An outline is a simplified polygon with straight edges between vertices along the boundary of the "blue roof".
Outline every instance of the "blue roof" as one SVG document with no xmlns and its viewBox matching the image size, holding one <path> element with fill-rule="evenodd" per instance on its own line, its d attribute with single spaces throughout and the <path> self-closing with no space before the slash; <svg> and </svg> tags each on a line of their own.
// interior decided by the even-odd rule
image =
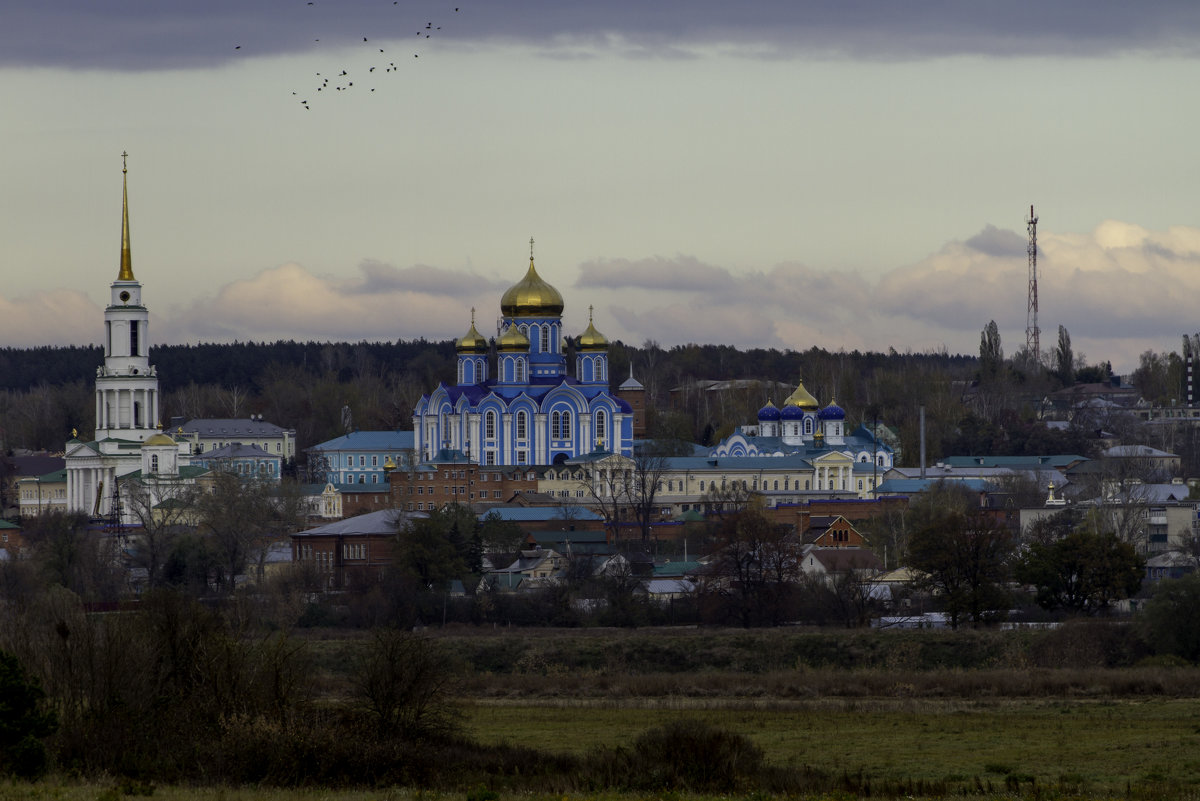
<svg viewBox="0 0 1200 801">
<path fill-rule="evenodd" d="M 497 516 L 500 520 L 512 522 L 541 522 L 568 519 L 580 521 L 601 521 L 603 517 L 590 509 L 582 506 L 571 506 L 563 507 L 555 506 L 539 507 L 499 506 L 494 507 L 479 515 L 479 519 L 483 520 L 491 515 Z"/>
<path fill-rule="evenodd" d="M 1037 456 L 971 456 L 967 455 L 944 457 L 939 461 L 949 466 L 958 467 L 1005 467 L 1015 469 L 1064 468 L 1076 463 L 1089 461 L 1088 457 L 1076 454 L 1054 454 Z"/>
<path fill-rule="evenodd" d="M 264 450 L 260 446 L 252 444 L 248 445 L 240 442 L 235 442 L 196 456 L 197 461 L 206 462 L 210 460 L 231 459 L 281 459 L 280 455 L 273 455 Z"/>
<path fill-rule="evenodd" d="M 812 464 L 803 456 L 790 454 L 783 456 L 753 456 L 719 457 L 706 456 L 698 457 L 665 457 L 664 468 L 670 471 L 682 471 L 686 470 L 709 471 L 720 468 L 731 470 L 766 470 L 777 471 L 786 469 L 803 470 L 812 470 Z"/>
<path fill-rule="evenodd" d="M 877 489 L 878 493 L 914 494 L 926 491 L 943 480 L 938 478 L 909 478 L 907 479 L 888 479 L 880 483 Z M 963 479 L 951 481 L 951 486 L 964 488 L 980 492 L 988 492 L 995 491 L 995 485 L 983 479 Z"/>
<path fill-rule="evenodd" d="M 391 451 L 413 450 L 415 446 L 414 431 L 355 431 L 346 435 L 332 439 L 308 448 L 309 451 L 344 451 L 348 450 L 363 451 Z"/>
<path fill-rule="evenodd" d="M 522 395 L 526 395 L 537 402 L 552 390 L 564 384 L 577 391 L 589 400 L 603 394 L 615 403 L 623 413 L 632 413 L 632 407 L 624 400 L 609 392 L 606 384 L 580 384 L 574 377 L 558 375 L 560 376 L 533 376 L 528 383 L 516 384 L 499 383 L 494 378 L 480 384 L 460 385 L 450 385 L 443 383 L 438 387 L 445 391 L 451 404 L 456 405 L 460 397 L 466 397 L 473 407 L 492 393 L 505 400 L 512 400 Z M 425 395 L 423 399 L 427 400 L 432 395 Z"/>
</svg>

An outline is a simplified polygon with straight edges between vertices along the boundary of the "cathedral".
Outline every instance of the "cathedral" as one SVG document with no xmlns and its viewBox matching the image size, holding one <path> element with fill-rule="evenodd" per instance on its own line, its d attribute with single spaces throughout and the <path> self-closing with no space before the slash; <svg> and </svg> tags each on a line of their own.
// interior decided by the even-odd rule
<svg viewBox="0 0 1200 801">
<path fill-rule="evenodd" d="M 417 403 L 413 418 L 416 452 L 422 460 L 431 460 L 441 450 L 460 451 L 473 461 L 485 465 L 553 465 L 597 450 L 632 455 L 633 413 L 629 404 L 609 391 L 608 340 L 595 328 L 590 309 L 588 325 L 575 342 L 573 374 L 568 372 L 568 344 L 562 321 L 563 299 L 558 291 L 539 276 L 535 267 L 531 243 L 529 267 L 524 277 L 502 295 L 498 336 L 490 343 L 475 327 L 474 311 L 468 332 L 456 342 L 457 374 L 454 385 L 443 383 Z"/>
</svg>

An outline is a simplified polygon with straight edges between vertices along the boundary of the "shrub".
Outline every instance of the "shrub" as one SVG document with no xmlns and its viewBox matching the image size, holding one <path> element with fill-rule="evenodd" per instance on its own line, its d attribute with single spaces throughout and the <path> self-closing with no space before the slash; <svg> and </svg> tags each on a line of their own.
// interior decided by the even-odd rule
<svg viewBox="0 0 1200 801">
<path fill-rule="evenodd" d="M 633 775 L 645 776 L 651 786 L 698 791 L 724 791 L 733 789 L 760 771 L 764 758 L 762 750 L 745 736 L 714 727 L 699 721 L 680 720 L 645 732 L 634 743 L 634 756 L 637 764 Z"/>
<path fill-rule="evenodd" d="M 354 665 L 351 679 L 357 708 L 371 720 L 380 738 L 402 737 L 415 738 L 447 735 L 455 730 L 455 712 L 452 701 L 452 693 L 456 672 L 441 648 L 430 638 L 398 630 L 380 629 L 375 631 Z"/>
<path fill-rule="evenodd" d="M 0 760 L 6 771 L 24 779 L 34 779 L 45 773 L 47 766 L 46 750 L 41 740 L 56 730 L 57 722 L 53 713 L 44 710 L 44 693 L 39 682 L 28 675 L 18 659 L 8 652 L 0 651 Z"/>
<path fill-rule="evenodd" d="M 1179 579 L 1161 581 L 1157 589 L 1141 615 L 1151 647 L 1159 654 L 1173 654 L 1194 663 L 1200 660 L 1200 574 L 1193 573 Z"/>
</svg>

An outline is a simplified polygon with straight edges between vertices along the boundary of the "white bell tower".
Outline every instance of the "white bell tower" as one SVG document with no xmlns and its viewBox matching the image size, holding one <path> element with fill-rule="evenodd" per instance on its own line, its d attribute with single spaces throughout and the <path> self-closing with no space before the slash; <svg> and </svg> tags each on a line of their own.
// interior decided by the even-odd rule
<svg viewBox="0 0 1200 801">
<path fill-rule="evenodd" d="M 141 287 L 132 270 L 128 211 L 126 154 L 122 154 L 123 164 L 122 244 L 119 276 L 111 285 L 110 303 L 105 311 L 104 365 L 97 369 L 96 390 L 96 426 L 95 439 L 99 442 L 109 438 L 142 442 L 155 433 L 159 414 L 158 383 L 155 369 L 149 362 L 148 311 L 142 302 Z"/>
</svg>

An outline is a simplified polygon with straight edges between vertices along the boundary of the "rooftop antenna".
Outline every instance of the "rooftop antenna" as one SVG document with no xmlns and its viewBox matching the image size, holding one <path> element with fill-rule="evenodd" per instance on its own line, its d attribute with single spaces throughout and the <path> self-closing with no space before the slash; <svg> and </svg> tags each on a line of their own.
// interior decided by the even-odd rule
<svg viewBox="0 0 1200 801">
<path fill-rule="evenodd" d="M 1040 366 L 1041 362 L 1040 345 L 1040 331 L 1038 325 L 1037 253 L 1036 233 L 1038 220 L 1031 203 L 1029 218 L 1026 220 L 1028 233 L 1028 290 L 1026 344 L 1026 350 L 1031 356 L 1035 365 Z"/>
</svg>

